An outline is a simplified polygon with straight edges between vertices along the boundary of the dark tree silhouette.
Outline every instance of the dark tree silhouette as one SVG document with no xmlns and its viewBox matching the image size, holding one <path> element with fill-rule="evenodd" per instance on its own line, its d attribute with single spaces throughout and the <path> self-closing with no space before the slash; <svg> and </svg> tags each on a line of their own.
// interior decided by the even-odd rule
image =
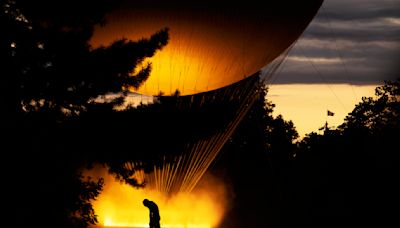
<svg viewBox="0 0 400 228">
<path fill-rule="evenodd" d="M 146 58 L 150 57 L 167 43 L 168 37 L 167 28 L 153 35 L 150 39 L 143 39 L 137 42 L 122 39 L 114 42 L 110 46 L 92 49 L 89 43 L 95 25 L 103 21 L 105 14 L 117 1 L 104 0 L 100 1 L 57 1 L 42 0 L 33 2 L 20 0 L 14 1 L 9 0 L 2 5 L 2 20 L 6 33 L 2 38 L 1 42 L 5 63 L 5 74 L 9 77 L 3 77 L 5 88 L 10 88 L 6 92 L 7 97 L 14 96 L 16 101 L 14 105 L 19 105 L 14 110 L 34 111 L 40 109 L 50 109 L 60 113 L 59 115 L 77 115 L 81 112 L 86 110 L 91 101 L 101 95 L 126 91 L 131 87 L 137 88 L 146 80 L 151 69 L 151 65 L 146 66 L 133 76 L 134 68 Z M 122 101 L 117 97 L 113 102 Z"/>
<path fill-rule="evenodd" d="M 230 140 L 224 147 L 211 170 L 212 173 L 223 179 L 228 186 L 231 193 L 230 207 L 220 227 L 232 228 L 239 227 L 282 227 L 282 222 L 286 218 L 288 211 L 284 190 L 287 185 L 286 180 L 288 167 L 293 158 L 296 147 L 294 141 L 298 136 L 292 122 L 283 120 L 282 116 L 273 117 L 272 113 L 275 105 L 265 99 L 267 91 L 263 90 L 255 103 Z"/>
<path fill-rule="evenodd" d="M 362 129 L 369 133 L 378 135 L 380 132 L 384 132 L 399 129 L 400 122 L 399 124 L 400 90 L 400 80 L 395 81 L 388 81 L 382 86 L 376 88 L 375 93 L 376 98 L 368 97 L 370 98 L 364 97 L 360 103 L 355 108 L 346 118 L 344 123 L 339 127 L 344 131 L 349 131 L 352 129 Z"/>
<path fill-rule="evenodd" d="M 0 24 L 2 28 L 0 39 L 0 79 L 2 172 L 4 176 L 4 205 L 7 219 L 17 227 L 39 226 L 44 227 L 85 227 L 96 222 L 96 216 L 90 202 L 98 197 L 103 185 L 102 180 L 85 179 L 80 172 L 81 168 L 94 162 L 106 163 L 116 178 L 138 187 L 136 180 L 131 178 L 132 171 L 123 168 L 124 161 L 143 160 L 146 167 L 162 161 L 158 153 L 168 145 L 168 151 L 180 150 L 185 141 L 198 139 L 224 125 L 225 113 L 231 114 L 236 105 L 227 103 L 212 103 L 204 109 L 177 109 L 176 105 L 185 100 L 178 96 L 167 98 L 160 97 L 160 103 L 117 112 L 114 107 L 122 103 L 131 87 L 137 88 L 148 78 L 152 65 L 147 65 L 134 74 L 137 66 L 168 43 L 168 29 L 161 30 L 149 38 L 136 41 L 121 39 L 108 46 L 95 49 L 89 43 L 95 25 L 105 23 L 105 15 L 120 1 L 103 0 L 91 1 L 69 0 L 58 1 L 46 0 L 2 0 L 0 4 Z M 223 151 L 216 170 L 230 180 L 236 193 L 235 204 L 224 223 L 226 227 L 266 226 L 270 227 L 327 226 L 349 224 L 358 227 L 366 225 L 394 226 L 399 211 L 398 180 L 400 158 L 398 153 L 400 98 L 400 82 L 396 81 L 377 88 L 377 98 L 364 98 L 348 116 L 339 129 L 326 129 L 323 134 L 311 133 L 295 146 L 297 134 L 292 123 L 272 116 L 273 106 L 261 96 Z M 102 104 L 95 99 L 110 92 L 116 97 Z M 200 118 L 204 118 L 190 126 L 184 124 Z"/>
<path fill-rule="evenodd" d="M 296 160 L 295 173 L 302 185 L 297 185 L 297 192 L 307 201 L 302 207 L 302 211 L 308 211 L 303 216 L 306 220 L 308 225 L 319 227 L 333 226 L 346 224 L 359 227 L 368 225 L 385 226 L 395 226 L 399 224 L 396 218 L 399 211 L 396 206 L 400 203 L 398 193 L 400 189 L 396 183 L 398 178 L 400 157 L 397 151 L 400 134 L 400 125 L 399 121 L 400 109 L 400 86 L 399 81 L 384 83 L 386 84 L 376 88 L 376 97 L 364 98 L 345 119 L 344 123 L 336 129 L 325 129 L 324 134 L 311 133 L 300 142 Z"/>
<path fill-rule="evenodd" d="M 92 126 L 84 118 L 88 116 L 115 117 L 109 113 L 117 113 L 112 107 L 122 103 L 131 87 L 137 88 L 148 78 L 152 65 L 146 65 L 134 73 L 138 65 L 166 45 L 168 40 L 168 29 L 162 29 L 149 38 L 136 41 L 124 39 L 118 40 L 106 47 L 92 48 L 89 42 L 96 25 L 104 23 L 105 15 L 117 5 L 119 1 L 103 0 L 97 1 L 5 0 L 0 2 L 0 24 L 3 30 L 0 40 L 1 71 L 0 94 L 2 125 L 2 153 L 6 158 L 2 169 L 7 175 L 5 182 L 7 186 L 5 205 L 10 216 L 8 219 L 18 227 L 36 226 L 49 227 L 84 227 L 97 221 L 90 201 L 96 198 L 102 187 L 102 180 L 83 179 L 79 171 L 89 160 L 93 161 L 94 149 L 91 145 L 102 139 L 93 137 L 98 135 L 86 128 Z M 109 93 L 119 94 L 116 98 L 104 103 L 96 103 L 96 98 Z M 101 129 L 103 135 L 107 134 L 107 129 Z M 107 141 L 110 145 L 118 142 Z"/>
<path fill-rule="evenodd" d="M 296 134 L 292 123 L 284 121 L 280 116 L 275 118 L 271 117 L 272 108 L 270 103 L 265 112 L 263 98 L 256 104 L 224 150 L 220 158 L 212 171 L 230 184 L 231 195 L 233 204 L 227 214 L 221 227 L 337 227 L 346 226 L 361 227 L 369 225 L 380 226 L 398 226 L 397 216 L 400 200 L 398 183 L 400 155 L 397 151 L 400 134 L 400 82 L 387 82 L 376 89 L 376 97 L 363 99 L 346 118 L 343 124 L 336 129 L 326 128 L 322 134 L 312 132 L 298 142 L 294 142 Z"/>
</svg>

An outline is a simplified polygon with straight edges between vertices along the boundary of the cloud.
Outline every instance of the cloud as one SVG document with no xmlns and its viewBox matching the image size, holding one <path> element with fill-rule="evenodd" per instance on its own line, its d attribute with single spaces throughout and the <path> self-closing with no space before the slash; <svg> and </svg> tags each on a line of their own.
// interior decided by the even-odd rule
<svg viewBox="0 0 400 228">
<path fill-rule="evenodd" d="M 374 41 L 378 40 L 395 41 L 400 41 L 399 33 L 400 29 L 399 25 L 397 24 L 400 18 L 390 17 L 383 17 L 379 18 L 358 20 L 345 21 L 339 20 L 334 20 L 327 18 L 319 18 L 309 27 L 305 36 L 308 38 L 316 37 L 321 38 L 333 38 L 341 40 L 352 40 L 356 39 L 359 41 Z"/>
<path fill-rule="evenodd" d="M 277 76 L 274 83 L 278 84 L 297 83 L 337 83 L 360 84 L 380 84 L 385 80 L 392 80 L 399 77 L 399 70 L 398 63 L 400 59 L 400 4 L 394 1 L 382 0 L 326 0 L 317 16 L 290 52 L 283 67 Z"/>
<path fill-rule="evenodd" d="M 289 56 L 287 60 L 289 61 L 302 63 L 307 62 L 311 62 L 315 64 L 336 64 L 341 62 L 341 59 L 337 57 L 336 58 L 318 57 L 311 57 L 301 56 L 297 56 L 291 55 L 293 56 Z"/>
<path fill-rule="evenodd" d="M 348 20 L 369 19 L 378 18 L 383 16 L 396 17 L 400 15 L 399 10 L 400 6 L 397 0 L 341 0 L 325 0 L 322 10 L 325 10 L 327 15 L 331 18 L 339 20 Z"/>
</svg>

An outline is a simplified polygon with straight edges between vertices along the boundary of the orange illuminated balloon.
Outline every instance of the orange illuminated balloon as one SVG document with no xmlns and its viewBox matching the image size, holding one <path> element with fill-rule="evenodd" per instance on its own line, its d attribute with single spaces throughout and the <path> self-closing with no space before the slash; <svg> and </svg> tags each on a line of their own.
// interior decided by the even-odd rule
<svg viewBox="0 0 400 228">
<path fill-rule="evenodd" d="M 231 84 L 255 73 L 275 59 L 291 46 L 299 37 L 313 18 L 324 0 L 288 1 L 270 1 L 250 0 L 238 2 L 232 1 L 213 1 L 209 0 L 197 1 L 177 1 L 149 0 L 140 2 L 134 1 L 126 1 L 121 8 L 109 15 L 106 26 L 97 28 L 92 41 L 92 46 L 106 45 L 119 38 L 126 38 L 134 40 L 149 36 L 155 32 L 165 27 L 170 28 L 170 40 L 167 46 L 150 59 L 153 67 L 150 77 L 139 90 L 140 93 L 151 95 L 157 94 L 161 91 L 167 94 L 172 93 L 178 90 L 184 95 L 197 93 L 219 88 Z"/>
</svg>

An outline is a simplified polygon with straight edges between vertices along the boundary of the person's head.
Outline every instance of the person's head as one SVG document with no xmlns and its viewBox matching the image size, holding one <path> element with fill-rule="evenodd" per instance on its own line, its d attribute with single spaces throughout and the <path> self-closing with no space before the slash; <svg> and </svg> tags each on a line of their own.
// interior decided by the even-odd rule
<svg viewBox="0 0 400 228">
<path fill-rule="evenodd" d="M 144 199 L 143 201 L 143 205 L 148 206 L 150 201 L 148 199 Z"/>
</svg>

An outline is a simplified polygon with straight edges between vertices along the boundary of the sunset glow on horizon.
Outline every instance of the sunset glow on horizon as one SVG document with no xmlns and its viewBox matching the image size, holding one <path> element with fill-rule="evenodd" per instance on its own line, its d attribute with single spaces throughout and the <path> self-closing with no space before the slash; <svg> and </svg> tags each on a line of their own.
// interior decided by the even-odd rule
<svg viewBox="0 0 400 228">
<path fill-rule="evenodd" d="M 266 98 L 276 105 L 274 112 L 274 116 L 281 114 L 285 120 L 292 120 L 301 138 L 307 134 L 313 132 L 318 132 L 318 129 L 324 126 L 326 121 L 329 127 L 336 127 L 343 123 L 345 117 L 354 109 L 355 105 L 362 101 L 362 97 L 374 97 L 375 89 L 378 85 L 362 85 L 358 86 L 345 84 L 280 84 L 276 85 L 271 85 Z M 327 110 L 333 112 L 335 116 L 327 116 Z"/>
</svg>

